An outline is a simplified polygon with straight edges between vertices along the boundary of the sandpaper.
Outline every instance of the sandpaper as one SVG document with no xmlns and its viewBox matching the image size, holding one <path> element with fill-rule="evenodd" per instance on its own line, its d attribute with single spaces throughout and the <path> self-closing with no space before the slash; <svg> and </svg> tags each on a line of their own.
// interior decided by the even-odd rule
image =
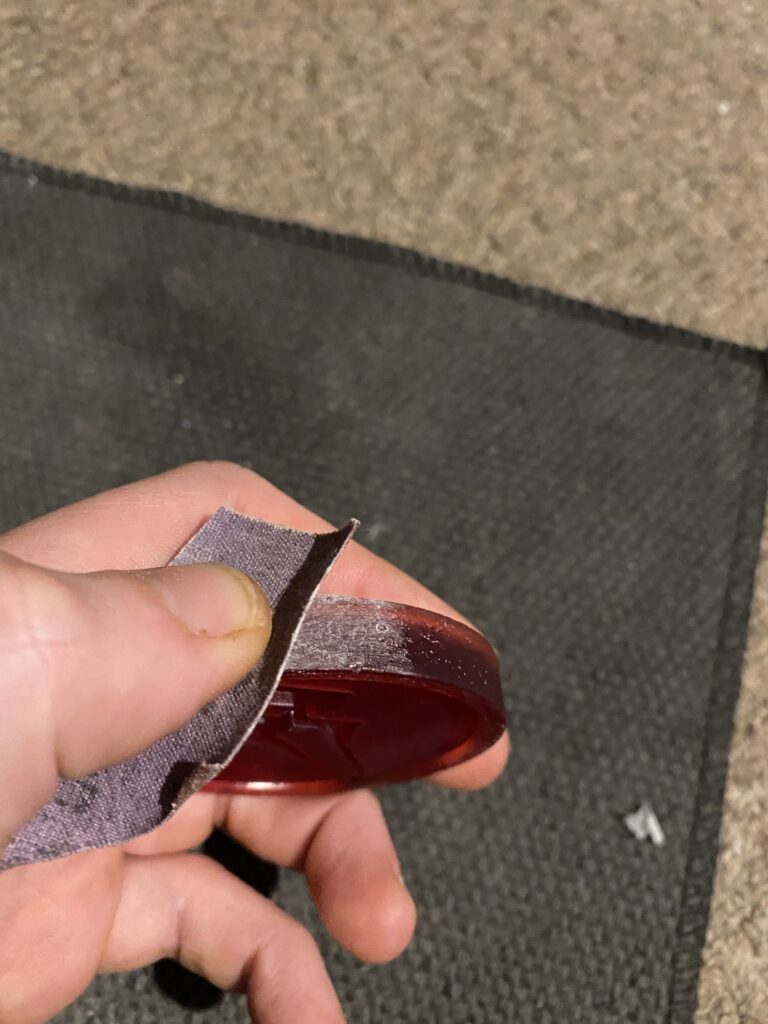
<svg viewBox="0 0 768 1024">
<path fill-rule="evenodd" d="M 275 898 L 316 933 L 351 1021 L 399 1024 L 690 1024 L 717 852 L 722 797 L 761 527 L 767 467 L 764 357 L 728 343 L 621 316 L 394 248 L 232 214 L 182 197 L 125 189 L 8 159 L 0 173 L 0 518 L 5 528 L 77 498 L 194 458 L 228 458 L 250 465 L 334 523 L 356 515 L 365 525 L 358 538 L 438 591 L 478 625 L 500 651 L 513 749 L 505 777 L 487 792 L 460 795 L 417 783 L 382 791 L 382 798 L 420 914 L 417 935 L 404 957 L 375 971 L 358 964 L 325 937 L 300 878 L 283 874 Z M 59 1021 L 180 1022 L 188 1013 L 163 999 L 147 972 L 99 980 Z M 666 837 L 662 846 L 634 837 L 623 821 L 646 803 Z M 210 1019 L 245 1022 L 245 1006 L 228 996 Z"/>
<path fill-rule="evenodd" d="M 155 828 L 229 763 L 259 720 L 277 686 L 310 603 L 322 579 L 352 533 L 355 523 L 337 532 L 316 535 L 277 526 L 221 508 L 184 546 L 171 564 L 219 561 L 246 572 L 261 586 L 273 610 L 272 633 L 264 657 L 241 682 L 205 706 L 183 727 L 161 738 L 133 758 L 83 778 L 60 780 L 53 798 L 14 837 L 0 855 L 0 869 L 46 860 L 72 853 L 125 842 Z"/>
</svg>

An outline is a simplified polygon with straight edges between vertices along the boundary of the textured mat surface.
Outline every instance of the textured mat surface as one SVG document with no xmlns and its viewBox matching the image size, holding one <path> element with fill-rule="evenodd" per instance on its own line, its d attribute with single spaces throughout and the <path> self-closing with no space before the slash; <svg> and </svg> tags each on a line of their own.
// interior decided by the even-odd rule
<svg viewBox="0 0 768 1024">
<path fill-rule="evenodd" d="M 262 2 L 257 11 L 237 1 L 172 0 L 96 1 L 6 0 L 0 7 L 0 146 L 59 164 L 140 184 L 179 188 L 226 205 L 408 245 L 611 306 L 765 347 L 768 294 L 756 269 L 768 259 L 764 64 L 768 46 L 768 18 L 754 0 L 647 0 L 641 5 L 602 0 L 493 0 L 470 9 L 460 0 L 395 0 L 351 9 L 343 0 Z M 768 563 L 764 556 L 726 793 L 724 847 L 705 957 L 698 1024 L 743 1024 L 745 1019 L 768 1020 L 768 915 L 758 894 L 768 891 Z"/>
<path fill-rule="evenodd" d="M 327 951 L 352 1021 L 656 1021 L 690 1021 L 710 889 L 729 739 L 761 520 L 765 459 L 763 364 L 756 354 L 535 295 L 382 248 L 326 239 L 204 211 L 187 216 L 183 201 L 137 203 L 46 184 L 46 174 L 9 169 L 0 177 L 1 279 L 0 334 L 5 354 L 0 389 L 3 526 L 86 493 L 197 456 L 245 460 L 333 520 L 355 511 L 371 526 L 370 543 L 464 608 L 494 638 L 505 662 L 514 753 L 504 781 L 488 793 L 469 797 L 415 786 L 386 792 L 385 801 L 422 914 L 418 940 L 401 962 L 381 970 L 360 969 L 332 948 Z M 62 1019 L 175 1019 L 142 973 L 126 979 L 103 979 Z M 661 849 L 635 842 L 619 820 L 642 799 L 651 800 L 669 839 Z M 296 879 L 286 879 L 278 898 L 301 917 L 312 917 Z M 216 1019 L 242 1019 L 243 1008 L 231 1001 Z"/>
<path fill-rule="evenodd" d="M 263 0 L 258 6 L 233 0 L 137 0 L 129 6 L 117 0 L 5 0 L 0 7 L 0 147 L 117 179 L 190 191 L 228 206 L 395 242 L 633 312 L 764 346 L 768 324 L 768 295 L 755 268 L 768 259 L 768 147 L 766 143 L 768 20 L 757 0 L 647 0 L 628 4 L 605 0 L 494 0 L 471 7 L 459 0 L 393 0 L 352 6 L 345 0 Z"/>
</svg>

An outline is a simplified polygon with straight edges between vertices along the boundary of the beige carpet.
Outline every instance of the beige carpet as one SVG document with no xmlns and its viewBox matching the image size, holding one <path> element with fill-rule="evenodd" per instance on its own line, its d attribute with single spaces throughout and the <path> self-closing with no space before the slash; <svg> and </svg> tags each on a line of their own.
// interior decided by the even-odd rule
<svg viewBox="0 0 768 1024">
<path fill-rule="evenodd" d="M 394 241 L 613 307 L 762 346 L 768 324 L 768 12 L 748 0 L 495 0 L 470 6 L 454 0 L 371 2 L 280 0 L 259 3 L 230 0 L 56 2 L 0 0 L 0 148 L 117 179 L 190 191 L 229 207 Z M 698 1024 L 767 1024 L 768 1013 L 768 792 L 765 781 L 768 746 L 768 550 L 759 581 L 748 663 L 728 789 L 723 848 L 703 975 Z"/>
</svg>

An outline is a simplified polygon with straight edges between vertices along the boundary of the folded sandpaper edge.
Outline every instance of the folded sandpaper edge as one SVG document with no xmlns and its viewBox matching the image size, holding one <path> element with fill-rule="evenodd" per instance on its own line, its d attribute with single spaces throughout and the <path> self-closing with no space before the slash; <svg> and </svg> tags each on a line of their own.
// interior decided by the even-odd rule
<svg viewBox="0 0 768 1024">
<path fill-rule="evenodd" d="M 334 235 L 297 225 L 275 223 L 223 210 L 174 193 L 141 190 L 50 167 L 7 154 L 0 154 L 0 170 L 77 192 L 104 199 L 150 207 L 255 234 L 382 263 L 427 276 L 447 279 L 581 320 L 605 324 L 627 333 L 664 343 L 680 344 L 718 358 L 734 359 L 755 367 L 764 367 L 764 353 L 729 342 L 713 339 L 666 325 L 655 324 L 609 310 L 604 310 L 538 289 L 524 287 L 382 243 Z M 695 996 L 701 945 L 699 933 L 706 929 L 711 882 L 710 855 L 704 857 L 703 869 L 696 859 L 716 842 L 720 812 L 717 776 L 726 774 L 720 765 L 730 742 L 730 713 L 722 704 L 734 704 L 738 695 L 738 679 L 732 685 L 724 663 L 739 666 L 742 652 L 734 654 L 724 632 L 720 647 L 724 654 L 715 671 L 714 684 L 725 683 L 722 703 L 714 692 L 711 718 L 714 722 L 715 750 L 710 743 L 702 761 L 701 802 L 703 809 L 697 810 L 687 868 L 686 893 L 680 925 L 680 944 L 672 982 L 677 1004 L 681 993 L 684 1003 Z M 754 462 L 748 469 L 751 498 L 762 508 L 763 481 L 757 478 L 766 471 L 765 444 L 753 451 Z M 746 526 L 742 533 L 738 563 L 750 578 L 747 584 L 733 576 L 742 594 L 745 585 L 751 588 L 754 549 L 753 538 Z M 727 614 L 729 637 L 737 636 L 738 610 Z M 751 524 L 760 511 L 744 509 Z M 674 1024 L 690 1017 L 673 1011 Z M 710 757 L 714 762 L 714 769 L 706 768 Z M 765 430 L 765 416 L 759 418 Z"/>
<path fill-rule="evenodd" d="M 0 870 L 126 842 L 155 828 L 226 765 L 250 734 L 274 692 L 307 609 L 321 582 L 358 525 L 354 519 L 341 530 L 317 535 L 278 526 L 220 508 L 183 547 L 171 564 L 211 561 L 227 564 L 246 572 L 262 587 L 273 609 L 272 633 L 265 655 L 244 680 L 202 708 L 187 724 L 157 741 L 135 757 L 81 779 L 61 779 L 52 800 L 17 832 L 0 857 Z"/>
<path fill-rule="evenodd" d="M 175 810 L 189 797 L 217 775 L 229 764 L 253 731 L 277 688 L 313 598 L 324 577 L 359 525 L 358 521 L 353 519 L 343 528 L 335 532 L 310 535 L 314 537 L 303 565 L 288 582 L 280 597 L 275 597 L 267 591 L 273 610 L 272 629 L 269 643 L 260 666 L 260 678 L 268 684 L 262 688 L 260 707 L 249 719 L 225 757 L 213 763 L 199 764 L 184 781 L 172 800 L 171 809 Z M 276 535 L 297 535 L 298 531 L 245 516 L 223 506 L 184 546 L 172 561 L 172 565 L 183 565 L 210 559 L 237 568 L 251 576 L 262 587 L 266 582 L 258 570 L 258 551 L 253 544 L 244 543 L 238 531 L 266 527 Z M 210 549 L 203 543 L 211 533 L 217 538 Z"/>
</svg>

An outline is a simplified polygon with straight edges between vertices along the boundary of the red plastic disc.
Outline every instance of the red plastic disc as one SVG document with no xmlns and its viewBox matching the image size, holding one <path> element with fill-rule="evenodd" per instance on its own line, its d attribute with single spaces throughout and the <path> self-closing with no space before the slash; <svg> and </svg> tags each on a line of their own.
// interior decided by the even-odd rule
<svg viewBox="0 0 768 1024">
<path fill-rule="evenodd" d="M 273 698 L 257 726 L 228 767 L 206 787 L 210 791 L 237 793 L 320 793 L 359 786 L 418 778 L 457 764 L 480 753 L 500 737 L 505 724 L 497 658 L 491 645 L 477 632 L 456 621 L 424 610 L 395 604 L 326 597 L 318 603 L 313 642 L 307 641 L 290 663 Z M 329 667 L 334 645 L 339 644 L 338 667 Z M 331 638 L 321 650 L 321 635 Z"/>
</svg>

